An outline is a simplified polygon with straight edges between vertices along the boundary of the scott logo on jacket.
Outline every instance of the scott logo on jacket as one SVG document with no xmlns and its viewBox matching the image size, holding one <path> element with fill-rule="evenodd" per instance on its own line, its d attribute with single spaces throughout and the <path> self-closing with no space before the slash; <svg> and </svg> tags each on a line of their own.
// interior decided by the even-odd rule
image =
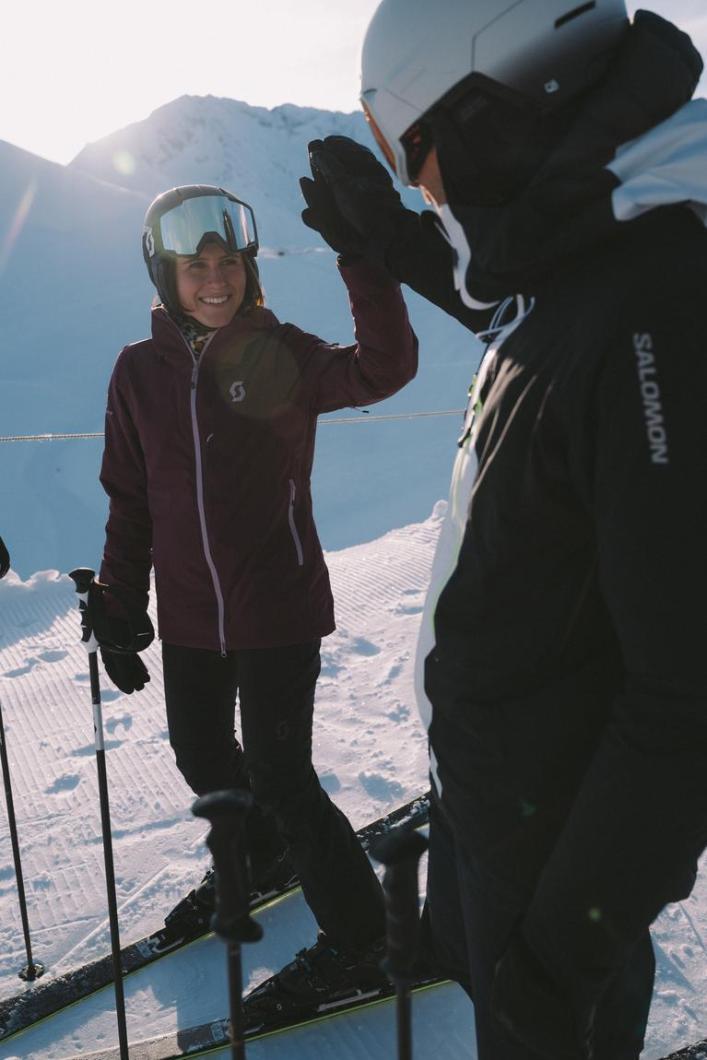
<svg viewBox="0 0 707 1060">
<path fill-rule="evenodd" d="M 636 356 L 639 381 L 652 463 L 669 464 L 667 431 L 665 424 L 660 388 L 657 379 L 653 337 L 650 333 L 636 333 L 633 337 L 634 351 Z"/>
<path fill-rule="evenodd" d="M 244 400 L 246 396 L 246 391 L 244 382 L 239 380 L 232 383 L 229 389 L 232 402 L 239 402 Z"/>
</svg>

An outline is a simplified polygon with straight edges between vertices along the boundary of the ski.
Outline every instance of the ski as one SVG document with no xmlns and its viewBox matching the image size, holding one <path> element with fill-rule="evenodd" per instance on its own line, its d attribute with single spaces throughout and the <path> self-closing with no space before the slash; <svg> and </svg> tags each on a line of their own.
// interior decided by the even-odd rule
<svg viewBox="0 0 707 1060">
<path fill-rule="evenodd" d="M 163 1035 L 146 1041 L 130 1044 L 130 1060 L 182 1060 L 186 1058 L 203 1056 L 230 1046 L 230 1020 L 218 1019 L 207 1023 Z M 248 1026 L 247 1001 L 245 1013 L 246 1025 L 244 1040 L 251 1043 L 288 1031 L 317 1024 L 352 1012 L 369 1008 L 388 1002 L 395 997 L 395 988 L 391 983 L 376 990 L 329 1002 L 323 1001 L 312 1012 L 294 1017 L 286 1018 L 273 1011 L 272 1018 L 254 1025 Z M 69 1060 L 120 1060 L 119 1048 L 114 1048 L 74 1057 Z M 448 980 L 436 978 L 425 978 L 414 983 L 411 988 L 414 994 L 446 984 Z"/>
<path fill-rule="evenodd" d="M 52 979 L 42 979 L 23 992 L 0 1002 L 0 1041 L 4 1041 L 110 985 L 113 981 L 112 959 L 110 954 Z M 194 892 L 190 892 L 166 917 L 165 927 L 121 949 L 121 965 L 126 976 L 153 963 L 210 933 L 211 910 L 199 906 L 194 900 Z M 419 827 L 427 822 L 429 811 L 429 799 L 426 793 L 359 829 L 357 835 L 365 851 L 379 837 L 397 825 L 407 823 Z M 250 909 L 254 914 L 298 890 L 299 884 L 296 877 L 292 877 L 277 890 L 252 895 Z"/>
<path fill-rule="evenodd" d="M 130 1060 L 183 1060 L 222 1051 L 230 1045 L 230 1020 L 218 1019 L 213 1021 L 130 1045 Z M 245 1034 L 245 1042 L 258 1041 L 287 1031 L 310 1026 L 359 1010 L 370 1008 L 388 1002 L 395 997 L 395 989 L 392 985 L 387 989 L 380 990 L 375 996 L 353 998 L 328 1011 L 315 1013 L 295 1020 L 272 1021 L 267 1027 L 247 1028 Z M 707 1060 L 707 1040 L 669 1055 L 665 1060 Z M 121 1060 L 117 1047 L 106 1050 L 72 1057 L 68 1060 Z M 449 980 L 431 978 L 417 982 L 410 988 L 414 994 L 449 984 Z"/>
<path fill-rule="evenodd" d="M 219 1019 L 207 1023 L 130 1045 L 130 1060 L 178 1060 L 209 1055 L 230 1047 L 229 1019 Z M 246 1042 L 252 1042 L 298 1028 L 310 1026 L 354 1011 L 373 1007 L 391 1000 L 395 995 L 395 990 L 392 986 L 387 990 L 381 991 L 374 997 L 352 999 L 335 1010 L 316 1014 L 295 1021 L 274 1023 L 267 1028 L 247 1029 L 245 1036 Z M 669 1055 L 665 1060 L 707 1060 L 707 1040 Z M 111 1049 L 72 1057 L 68 1060 L 120 1060 L 119 1049 Z M 441 979 L 419 980 L 411 988 L 415 994 L 446 984 L 450 981 Z"/>
<path fill-rule="evenodd" d="M 707 1060 L 707 1038 L 700 1042 L 672 1054 L 665 1060 Z"/>
</svg>

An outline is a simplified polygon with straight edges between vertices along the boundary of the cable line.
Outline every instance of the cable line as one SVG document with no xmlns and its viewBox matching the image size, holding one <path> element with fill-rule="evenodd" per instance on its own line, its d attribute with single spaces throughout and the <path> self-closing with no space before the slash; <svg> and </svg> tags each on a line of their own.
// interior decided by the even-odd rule
<svg viewBox="0 0 707 1060">
<path fill-rule="evenodd" d="M 390 414 L 373 416 L 365 414 L 357 417 L 344 417 L 326 420 L 320 419 L 318 425 L 354 424 L 398 420 L 406 420 L 420 418 L 451 416 L 463 416 L 465 409 L 452 409 L 450 410 L 420 411 L 406 413 Z"/>
<path fill-rule="evenodd" d="M 73 434 L 67 433 L 48 433 L 33 435 L 20 435 L 0 436 L 0 442 L 49 441 L 84 439 L 95 439 L 104 437 L 104 432 L 97 432 L 93 433 L 77 433 Z"/>
<path fill-rule="evenodd" d="M 463 415 L 465 409 L 422 411 L 395 414 L 373 415 L 364 414 L 354 417 L 346 417 L 318 420 L 321 426 L 348 424 L 355 424 L 423 418 L 428 418 Z M 64 440 L 99 439 L 104 437 L 104 432 L 85 432 L 83 433 L 52 433 L 0 436 L 0 442 L 48 442 Z"/>
</svg>

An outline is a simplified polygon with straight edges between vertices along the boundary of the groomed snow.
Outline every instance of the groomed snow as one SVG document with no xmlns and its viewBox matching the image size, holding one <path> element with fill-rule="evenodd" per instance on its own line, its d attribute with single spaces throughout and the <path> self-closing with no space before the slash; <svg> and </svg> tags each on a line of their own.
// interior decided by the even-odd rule
<svg viewBox="0 0 707 1060">
<path fill-rule="evenodd" d="M 109 947 L 91 709 L 84 650 L 79 643 L 73 584 L 57 572 L 41 572 L 24 582 L 11 573 L 0 585 L 0 685 L 35 955 L 53 976 L 107 952 Z M 338 631 L 325 641 L 316 710 L 315 757 L 324 786 L 357 827 L 426 788 L 426 744 L 413 703 L 412 668 L 415 640 L 434 546 L 444 505 L 440 503 L 427 521 L 390 532 L 378 540 L 327 555 L 338 609 Z M 145 655 L 153 679 L 144 692 L 128 698 L 104 682 L 104 712 L 121 934 L 126 943 L 155 928 L 171 905 L 196 883 L 208 861 L 204 825 L 190 816 L 192 797 L 173 764 L 166 736 L 158 646 L 154 644 Z M 653 1060 L 703 1037 L 707 1021 L 707 878 L 704 871 L 690 900 L 667 908 L 655 926 L 658 978 L 645 1059 Z M 129 1033 L 134 1041 L 227 1013 L 225 959 L 220 942 L 210 938 L 126 980 Z M 388 1007 L 253 1045 L 248 1054 L 264 1060 L 318 1056 L 319 1060 L 394 1056 L 394 1012 Z M 1 1060 L 55 1060 L 118 1042 L 110 989 L 1 1047 Z M 419 1054 L 454 1060 L 472 1057 L 472 1007 L 458 988 L 448 987 L 420 998 L 415 1005 Z M 311 943 L 315 927 L 301 898 L 287 900 L 264 914 L 265 941 L 246 950 L 246 980 L 252 984 L 288 959 L 297 947 Z M 23 988 L 16 972 L 25 962 L 8 827 L 4 811 L 0 823 L 0 997 L 8 997 Z"/>
</svg>

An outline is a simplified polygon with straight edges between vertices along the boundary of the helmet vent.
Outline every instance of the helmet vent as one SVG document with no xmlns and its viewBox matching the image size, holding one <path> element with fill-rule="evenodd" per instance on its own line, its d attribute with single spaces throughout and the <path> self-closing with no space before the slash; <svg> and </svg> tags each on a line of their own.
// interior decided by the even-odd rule
<svg viewBox="0 0 707 1060">
<path fill-rule="evenodd" d="M 591 2 L 587 2 L 563 15 L 554 22 L 555 30 L 560 28 L 576 18 L 592 10 L 596 7 L 596 0 L 591 0 Z"/>
</svg>

